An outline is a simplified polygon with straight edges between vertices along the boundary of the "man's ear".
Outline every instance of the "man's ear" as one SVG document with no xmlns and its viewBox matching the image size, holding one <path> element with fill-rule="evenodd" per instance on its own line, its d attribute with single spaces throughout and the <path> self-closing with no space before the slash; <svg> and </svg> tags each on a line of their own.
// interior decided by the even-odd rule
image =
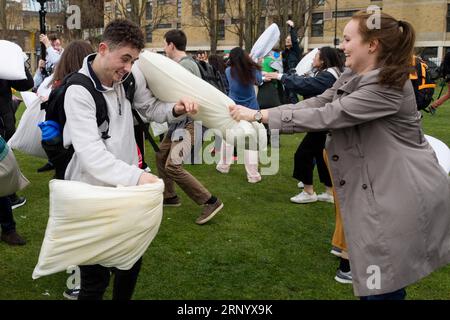
<svg viewBox="0 0 450 320">
<path fill-rule="evenodd" d="M 99 45 L 98 49 L 98 53 L 101 55 L 105 55 L 105 54 L 109 49 L 108 45 L 106 43 L 102 42 Z"/>
</svg>

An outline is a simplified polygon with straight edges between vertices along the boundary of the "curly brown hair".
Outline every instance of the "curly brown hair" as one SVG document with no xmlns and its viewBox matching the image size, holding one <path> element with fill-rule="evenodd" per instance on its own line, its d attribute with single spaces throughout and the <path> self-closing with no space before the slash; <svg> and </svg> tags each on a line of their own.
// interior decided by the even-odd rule
<svg viewBox="0 0 450 320">
<path fill-rule="evenodd" d="M 138 26 L 138 25 L 131 21 L 126 19 L 117 19 L 112 21 L 107 25 L 105 29 L 102 37 L 102 41 L 107 43 L 111 48 L 122 46 L 130 46 L 139 50 L 143 49 L 145 45 L 144 40 L 144 36 L 142 30 Z"/>
</svg>

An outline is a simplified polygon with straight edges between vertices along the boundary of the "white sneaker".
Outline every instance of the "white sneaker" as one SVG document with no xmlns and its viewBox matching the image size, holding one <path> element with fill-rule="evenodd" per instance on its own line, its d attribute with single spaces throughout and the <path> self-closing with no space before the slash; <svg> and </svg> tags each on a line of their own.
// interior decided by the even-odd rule
<svg viewBox="0 0 450 320">
<path fill-rule="evenodd" d="M 317 200 L 320 201 L 332 203 L 334 203 L 334 199 L 333 195 L 328 194 L 330 193 L 324 192 L 322 193 L 317 196 Z"/>
<path fill-rule="evenodd" d="M 298 188 L 303 189 L 304 187 L 304 185 L 302 181 L 301 181 L 297 184 Z"/>
<path fill-rule="evenodd" d="M 317 201 L 317 197 L 316 193 L 314 193 L 311 195 L 308 193 L 304 191 L 295 196 L 290 198 L 290 201 L 294 203 L 301 203 L 299 204 L 306 203 L 310 203 L 315 202 Z"/>
<path fill-rule="evenodd" d="M 216 166 L 216 170 L 224 174 L 225 174 L 229 173 L 230 167 L 229 165 L 219 164 Z"/>
<path fill-rule="evenodd" d="M 144 170 L 145 172 L 150 173 L 151 172 L 151 168 L 147 166 Z"/>
</svg>

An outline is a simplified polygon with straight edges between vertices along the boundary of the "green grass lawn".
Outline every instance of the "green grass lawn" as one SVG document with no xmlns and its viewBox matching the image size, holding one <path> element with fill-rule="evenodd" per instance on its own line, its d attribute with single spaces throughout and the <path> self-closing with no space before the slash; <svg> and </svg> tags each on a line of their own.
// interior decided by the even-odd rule
<svg viewBox="0 0 450 320">
<path fill-rule="evenodd" d="M 228 175 L 219 174 L 213 165 L 192 165 L 187 167 L 211 192 L 221 198 L 225 205 L 224 209 L 206 225 L 200 226 L 193 223 L 202 210 L 180 190 L 179 194 L 183 202 L 181 207 L 164 209 L 163 220 L 158 234 L 144 256 L 143 265 L 135 292 L 135 299 L 342 299 L 355 299 L 351 285 L 340 284 L 333 280 L 339 260 L 330 254 L 331 238 L 334 228 L 334 206 L 327 203 L 317 203 L 302 205 L 289 203 L 289 198 L 299 192 L 296 180 L 292 179 L 293 155 L 304 134 L 282 136 L 280 154 L 280 169 L 277 175 L 263 177 L 262 183 L 254 184 L 247 183 L 243 165 L 234 165 Z M 48 219 L 48 181 L 52 178 L 52 173 L 36 173 L 37 169 L 47 161 L 15 152 L 22 170 L 31 182 L 30 186 L 21 192 L 27 199 L 26 205 L 14 211 L 18 231 L 28 242 L 24 247 L 12 247 L 0 242 L 0 299 L 31 299 L 36 300 L 63 299 L 62 294 L 66 287 L 67 274 L 63 272 L 35 280 L 30 277 L 37 262 Z M 450 265 L 408 288 L 408 299 L 450 299 Z M 424 131 L 450 145 L 450 102 L 438 109 L 436 116 L 424 115 Z M 147 152 L 146 160 L 155 171 L 153 150 Z M 316 191 L 321 193 L 324 189 L 315 177 Z M 110 289 L 105 298 L 111 298 Z M 17 114 L 23 112 L 23 105 Z"/>
</svg>

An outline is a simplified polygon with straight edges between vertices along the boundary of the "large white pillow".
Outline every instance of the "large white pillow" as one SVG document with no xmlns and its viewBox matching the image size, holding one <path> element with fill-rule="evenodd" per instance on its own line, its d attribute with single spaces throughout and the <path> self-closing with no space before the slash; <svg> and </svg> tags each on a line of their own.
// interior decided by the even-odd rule
<svg viewBox="0 0 450 320">
<path fill-rule="evenodd" d="M 23 52 L 21 48 L 16 44 L 12 42 L 4 40 L 0 40 L 0 79 L 7 80 L 22 80 L 27 78 L 24 68 L 24 61 Z"/>
<path fill-rule="evenodd" d="M 41 101 L 35 93 L 31 92 L 21 92 L 24 103 L 27 107 L 22 116 L 16 131 L 7 144 L 13 149 L 19 150 L 27 154 L 46 159 L 48 158 L 41 144 L 42 134 L 37 124 L 45 120 L 45 110 L 41 110 Z"/>
<path fill-rule="evenodd" d="M 319 50 L 318 48 L 313 49 L 313 50 L 303 57 L 296 67 L 296 71 L 297 75 L 302 76 L 308 74 L 312 71 L 313 67 L 313 61 L 315 56 Z"/>
<path fill-rule="evenodd" d="M 438 161 L 441 166 L 445 171 L 447 174 L 450 173 L 450 149 L 445 143 L 438 139 L 428 135 L 425 135 L 425 137 L 431 146 L 434 150 L 438 159 Z"/>
<path fill-rule="evenodd" d="M 24 177 L 19 168 L 18 164 L 12 151 L 8 146 L 2 137 L 0 135 L 0 197 L 10 195 L 26 187 L 30 182 Z"/>
<path fill-rule="evenodd" d="M 191 73 L 179 64 L 161 54 L 145 51 L 141 54 L 137 63 L 145 78 L 150 89 L 157 98 L 162 101 L 174 103 L 184 97 L 192 97 L 199 103 L 199 112 L 195 115 L 191 117 L 195 120 L 201 120 L 203 125 L 208 128 L 218 129 L 229 143 L 233 144 L 234 138 L 248 137 L 254 141 L 250 145 L 256 145 L 258 135 L 263 136 L 259 130 L 265 130 L 263 125 L 256 122 L 250 123 L 246 121 L 237 122 L 231 118 L 228 107 L 235 104 L 234 101 L 219 90 L 207 82 Z"/>
<path fill-rule="evenodd" d="M 129 270 L 145 252 L 157 233 L 161 222 L 163 210 L 163 193 L 164 185 L 161 179 L 156 183 L 139 186 L 121 187 L 107 187 L 93 186 L 82 182 L 59 180 L 51 180 L 49 184 L 50 190 L 50 214 L 38 261 L 32 275 L 33 279 L 66 270 L 71 265 L 89 265 L 98 264 L 108 267 L 116 267 L 122 270 Z"/>
<path fill-rule="evenodd" d="M 262 33 L 253 46 L 251 50 L 250 55 L 255 61 L 266 56 L 273 48 L 278 42 L 280 38 L 280 31 L 276 23 L 273 23 Z"/>
</svg>

